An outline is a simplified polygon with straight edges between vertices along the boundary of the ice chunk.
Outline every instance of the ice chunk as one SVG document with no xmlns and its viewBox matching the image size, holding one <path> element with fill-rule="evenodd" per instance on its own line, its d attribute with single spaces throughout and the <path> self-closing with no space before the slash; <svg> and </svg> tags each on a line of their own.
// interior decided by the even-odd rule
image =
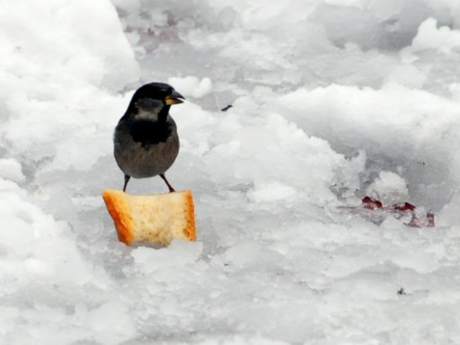
<svg viewBox="0 0 460 345">
<path fill-rule="evenodd" d="M 15 182 L 21 182 L 25 180 L 25 177 L 22 171 L 21 165 L 16 160 L 9 158 L 11 159 L 7 159 L 3 158 L 5 159 L 0 159 L 0 177 L 3 178 L 11 180 Z"/>
<path fill-rule="evenodd" d="M 186 97 L 200 98 L 204 96 L 210 92 L 212 88 L 212 81 L 208 78 L 203 78 L 200 80 L 199 78 L 192 76 L 182 77 L 184 78 L 176 77 L 172 77 L 168 79 L 168 83 L 172 85 L 172 86 Z"/>
<path fill-rule="evenodd" d="M 271 183 L 265 183 L 261 185 L 256 185 L 255 189 L 248 192 L 248 197 L 254 202 L 276 202 L 283 201 L 285 202 L 296 195 L 296 190 L 290 186 L 277 182 L 273 182 Z"/>
<path fill-rule="evenodd" d="M 433 49 L 445 54 L 449 54 L 454 49 L 458 49 L 460 46 L 460 31 L 452 29 L 446 26 L 442 26 L 438 28 L 438 22 L 433 18 L 427 18 L 420 26 L 411 46 L 411 50 L 415 52 L 429 49 Z"/>
<path fill-rule="evenodd" d="M 324 3 L 337 6 L 343 6 L 356 7 L 362 9 L 363 9 L 365 5 L 365 1 L 359 0 L 344 0 L 346 1 L 338 0 L 325 0 Z"/>
<path fill-rule="evenodd" d="M 389 171 L 382 171 L 372 184 L 367 187 L 366 194 L 374 198 L 381 201 L 384 205 L 388 205 L 397 204 L 402 202 L 406 202 L 409 198 L 409 193 L 406 181 L 401 177 L 397 174 Z"/>
<path fill-rule="evenodd" d="M 96 340 L 102 344 L 117 343 L 125 339 L 129 339 L 136 335 L 136 329 L 134 321 L 130 316 L 126 305 L 118 301 L 110 301 L 98 307 L 87 312 L 86 321 L 88 326 L 91 330 L 91 333 Z"/>
<path fill-rule="evenodd" d="M 147 272 L 151 272 L 174 266 L 180 266 L 193 264 L 200 257 L 202 250 L 202 244 L 198 242 L 196 243 L 190 243 L 183 241 L 173 241 L 169 247 L 156 250 L 146 247 L 141 247 L 134 249 L 131 253 L 134 259 L 138 269 Z"/>
</svg>

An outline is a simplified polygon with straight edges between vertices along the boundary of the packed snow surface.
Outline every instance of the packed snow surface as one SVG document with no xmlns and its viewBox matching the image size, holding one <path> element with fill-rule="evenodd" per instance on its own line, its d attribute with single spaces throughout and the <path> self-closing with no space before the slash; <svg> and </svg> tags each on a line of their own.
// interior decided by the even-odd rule
<svg viewBox="0 0 460 345">
<path fill-rule="evenodd" d="M 456 0 L 289 0 L 275 3 L 261 0 L 210 0 L 194 1 L 124 0 L 36 1 L 0 1 L 0 275 L 0 345 L 205 344 L 425 345 L 460 343 L 460 57 L 460 3 Z M 120 188 L 124 179 L 112 156 L 112 131 L 137 86 L 149 81 L 169 82 L 189 100 L 171 109 L 181 136 L 181 153 L 167 175 L 177 189 L 192 189 L 196 198 L 199 235 L 196 243 L 173 242 L 169 248 L 126 247 L 118 241 L 100 195 L 105 188 Z M 411 228 L 392 216 L 375 223 L 353 211 L 366 194 L 388 203 L 409 202 L 436 215 L 436 228 Z M 129 192 L 139 194 L 167 192 L 160 178 L 130 181 Z"/>
</svg>

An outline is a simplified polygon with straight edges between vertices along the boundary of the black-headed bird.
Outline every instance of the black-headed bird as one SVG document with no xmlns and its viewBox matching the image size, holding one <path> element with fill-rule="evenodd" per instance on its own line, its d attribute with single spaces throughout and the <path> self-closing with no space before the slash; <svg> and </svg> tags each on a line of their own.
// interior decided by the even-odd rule
<svg viewBox="0 0 460 345">
<path fill-rule="evenodd" d="M 178 155 L 180 143 L 175 122 L 169 113 L 171 105 L 182 103 L 185 98 L 168 84 L 155 82 L 141 86 L 134 94 L 125 113 L 116 127 L 114 137 L 114 155 L 117 163 L 124 174 L 124 182 L 123 191 L 125 191 L 130 178 L 146 178 L 158 175 L 164 180 L 170 192 L 175 191 L 164 174 L 171 166 Z"/>
</svg>

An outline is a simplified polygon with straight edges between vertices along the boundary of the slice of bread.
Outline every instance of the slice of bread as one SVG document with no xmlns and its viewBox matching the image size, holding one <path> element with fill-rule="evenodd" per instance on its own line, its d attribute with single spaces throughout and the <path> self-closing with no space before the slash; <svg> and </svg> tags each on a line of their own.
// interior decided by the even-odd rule
<svg viewBox="0 0 460 345">
<path fill-rule="evenodd" d="M 167 245 L 174 239 L 188 240 L 192 241 L 196 240 L 196 228 L 193 196 L 191 191 L 177 192 L 150 196 L 132 195 L 116 190 L 106 190 L 103 195 L 107 208 L 113 220 L 118 233 L 118 239 L 128 245 L 138 244 Z"/>
</svg>

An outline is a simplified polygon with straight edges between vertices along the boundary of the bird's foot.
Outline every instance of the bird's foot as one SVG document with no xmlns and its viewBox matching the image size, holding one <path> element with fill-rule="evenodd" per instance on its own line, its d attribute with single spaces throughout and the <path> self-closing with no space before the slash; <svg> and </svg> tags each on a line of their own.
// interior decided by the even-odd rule
<svg viewBox="0 0 460 345">
<path fill-rule="evenodd" d="M 130 176 L 126 175 L 124 177 L 124 181 L 123 192 L 125 192 L 127 187 L 127 185 L 130 179 Z"/>
<path fill-rule="evenodd" d="M 166 178 L 167 177 L 163 174 L 158 175 L 161 177 L 168 187 L 170 193 L 175 192 L 175 189 L 174 189 Z"/>
</svg>

